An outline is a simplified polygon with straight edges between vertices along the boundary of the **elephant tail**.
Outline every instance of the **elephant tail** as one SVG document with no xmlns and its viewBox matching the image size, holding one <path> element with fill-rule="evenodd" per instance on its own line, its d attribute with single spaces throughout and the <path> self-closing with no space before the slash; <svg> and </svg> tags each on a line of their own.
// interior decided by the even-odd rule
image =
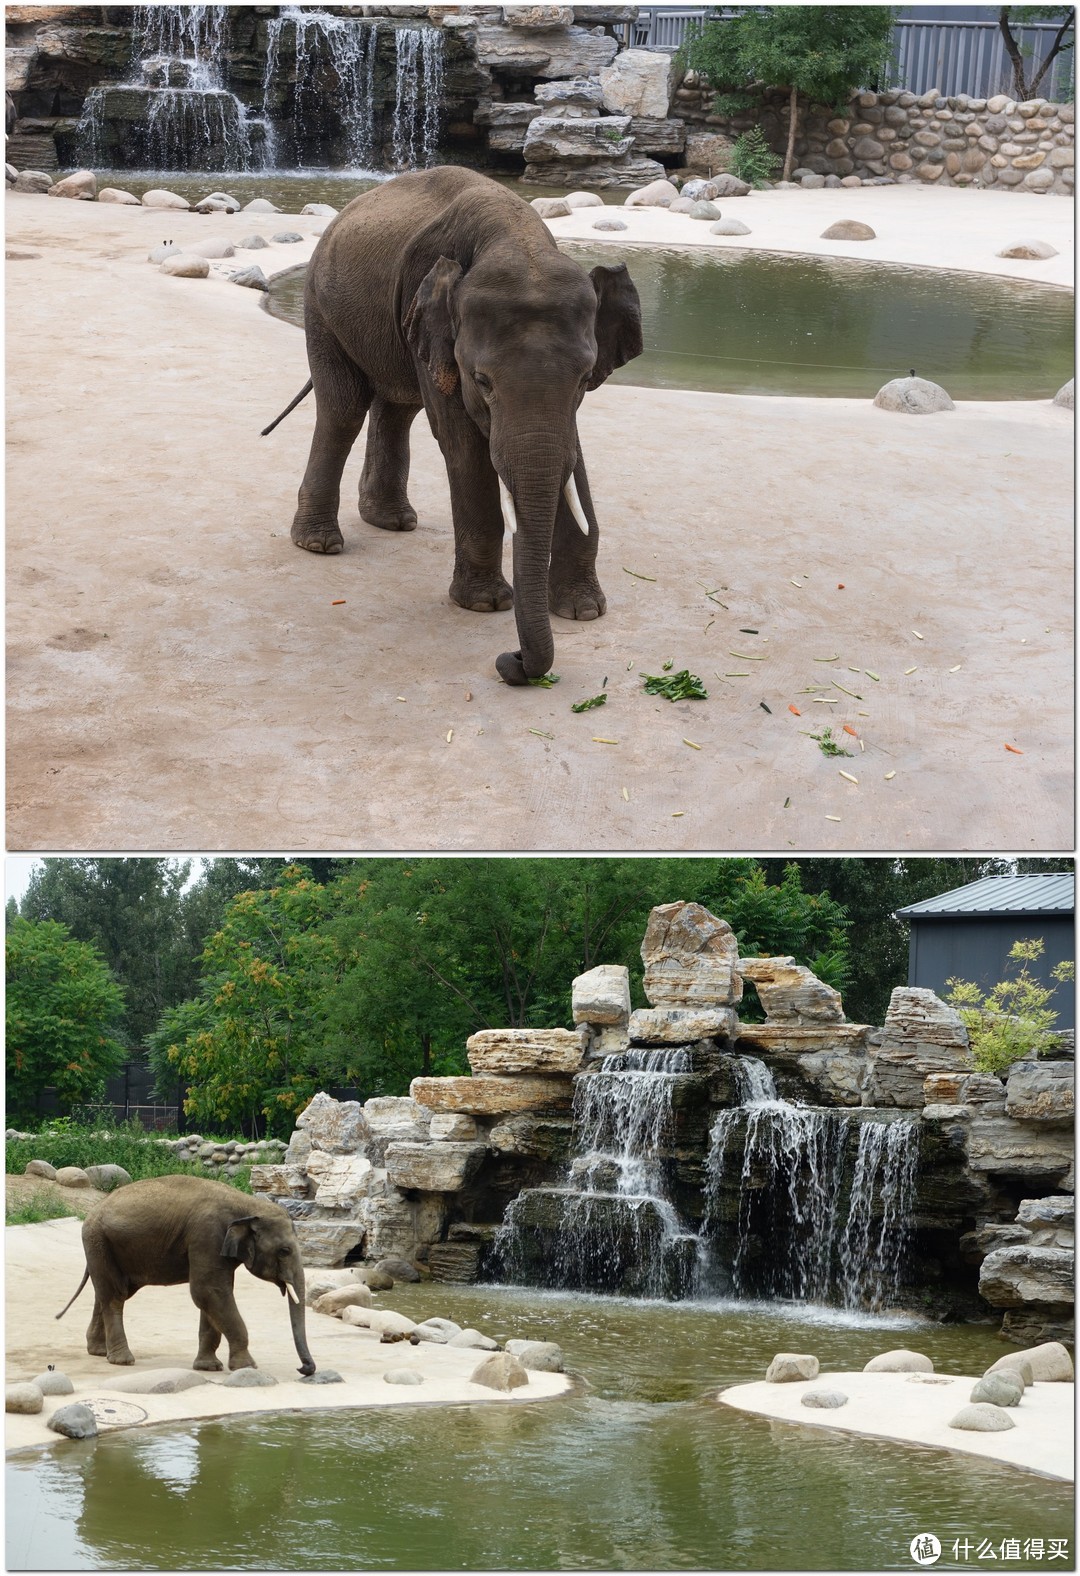
<svg viewBox="0 0 1080 1576">
<path fill-rule="evenodd" d="M 260 435 L 267 436 L 313 389 L 313 383 L 310 378 L 302 390 L 290 403 L 280 415 L 263 430 Z"/>
<path fill-rule="evenodd" d="M 64 1309 L 54 1316 L 58 1321 L 65 1314 L 79 1296 L 87 1283 L 89 1279 L 89 1268 L 87 1267 L 77 1290 Z"/>
</svg>

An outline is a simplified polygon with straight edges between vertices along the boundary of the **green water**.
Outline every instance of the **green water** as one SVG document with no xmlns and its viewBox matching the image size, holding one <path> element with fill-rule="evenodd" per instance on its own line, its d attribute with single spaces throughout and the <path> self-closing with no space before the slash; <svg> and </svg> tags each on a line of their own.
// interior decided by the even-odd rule
<svg viewBox="0 0 1080 1576">
<path fill-rule="evenodd" d="M 938 1569 L 968 1568 L 951 1554 L 954 1539 L 1072 1538 L 1071 1486 L 974 1459 L 745 1416 L 714 1401 L 719 1387 L 759 1376 L 776 1350 L 815 1351 L 825 1367 L 860 1367 L 878 1351 L 905 1344 L 931 1353 L 940 1373 L 979 1372 L 1003 1351 L 990 1327 L 945 1327 L 776 1308 L 647 1304 L 510 1289 L 397 1286 L 388 1302 L 415 1317 L 443 1314 L 496 1335 L 557 1339 L 588 1388 L 572 1399 L 521 1405 L 277 1416 L 110 1435 L 10 1459 L 7 1469 L 8 1566 L 13 1569 L 577 1570 L 914 1570 L 908 1547 L 916 1533 L 933 1532 L 944 1546 Z M 1007 1567 L 1032 1569 L 1047 1563 L 1019 1559 Z"/>
<path fill-rule="evenodd" d="M 734 393 L 872 398 L 886 381 L 914 370 L 960 400 L 1051 398 L 1072 374 L 1073 298 L 1071 291 L 964 273 L 733 250 L 710 254 L 627 246 L 564 245 L 563 249 L 586 267 L 625 260 L 642 300 L 645 353 L 613 374 L 612 382 Z M 303 273 L 294 273 L 272 282 L 268 309 L 294 323 L 302 323 Z"/>
</svg>

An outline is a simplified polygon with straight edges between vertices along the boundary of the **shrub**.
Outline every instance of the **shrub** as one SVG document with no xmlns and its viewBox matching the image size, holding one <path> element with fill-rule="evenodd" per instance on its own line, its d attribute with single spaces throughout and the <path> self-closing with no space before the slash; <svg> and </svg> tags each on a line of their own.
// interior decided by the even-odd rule
<svg viewBox="0 0 1080 1576">
<path fill-rule="evenodd" d="M 756 126 L 738 137 L 733 144 L 731 156 L 731 174 L 758 189 L 772 179 L 777 168 L 783 162 L 768 146 L 761 128 Z"/>
<path fill-rule="evenodd" d="M 202 1165 L 179 1161 L 166 1144 L 154 1140 L 135 1119 L 120 1124 L 110 1131 L 77 1125 L 68 1118 L 59 1118 L 45 1125 L 40 1132 L 28 1139 L 8 1140 L 6 1147 L 6 1170 L 8 1174 L 22 1174 L 28 1162 L 35 1158 L 45 1160 L 58 1169 L 64 1166 L 86 1167 L 98 1164 L 115 1164 L 124 1168 L 134 1180 L 173 1174 L 208 1176 Z M 245 1166 L 233 1177 L 219 1177 L 244 1192 L 250 1193 L 250 1167 Z"/>
<path fill-rule="evenodd" d="M 1049 1005 L 1055 988 L 1042 985 L 1026 967 L 1043 955 L 1044 943 L 1040 937 L 1017 941 L 1009 951 L 1009 960 L 1019 967 L 985 994 L 975 983 L 951 977 L 947 982 L 947 1000 L 956 1008 L 968 1029 L 974 1064 L 979 1071 L 1003 1076 L 1017 1059 L 1052 1052 L 1058 1041 L 1053 1029 L 1058 1015 Z M 1052 970 L 1053 979 L 1061 984 L 1074 978 L 1074 964 L 1065 961 Z"/>
<path fill-rule="evenodd" d="M 34 1193 L 21 1200 L 8 1203 L 6 1207 L 6 1222 L 7 1226 L 36 1223 L 59 1218 L 78 1218 L 78 1212 L 68 1207 L 62 1200 L 43 1190 Z"/>
</svg>

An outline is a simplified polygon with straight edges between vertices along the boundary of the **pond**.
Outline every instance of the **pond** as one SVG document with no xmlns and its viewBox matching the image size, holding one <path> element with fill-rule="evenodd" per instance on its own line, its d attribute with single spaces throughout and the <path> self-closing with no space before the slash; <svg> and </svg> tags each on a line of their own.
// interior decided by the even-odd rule
<svg viewBox="0 0 1080 1576">
<path fill-rule="evenodd" d="M 8 1461 L 8 1565 L 10 1569 L 583 1570 L 912 1570 L 909 1543 L 918 1532 L 934 1532 L 944 1547 L 939 1569 L 962 1568 L 950 1553 L 953 1539 L 1062 1538 L 1072 1535 L 1072 1486 L 976 1459 L 750 1417 L 715 1403 L 718 1388 L 759 1376 L 776 1350 L 815 1351 L 824 1366 L 859 1368 L 876 1352 L 901 1344 L 927 1350 L 942 1373 L 980 1372 L 1003 1351 L 991 1326 L 948 1327 L 780 1305 L 662 1304 L 505 1288 L 394 1287 L 393 1305 L 416 1319 L 440 1313 L 503 1338 L 520 1335 L 560 1341 L 569 1367 L 588 1382 L 581 1395 L 531 1406 L 467 1406 L 275 1416 L 115 1434 Z M 1008 1568 L 1035 1568 L 1021 1557 Z"/>
</svg>

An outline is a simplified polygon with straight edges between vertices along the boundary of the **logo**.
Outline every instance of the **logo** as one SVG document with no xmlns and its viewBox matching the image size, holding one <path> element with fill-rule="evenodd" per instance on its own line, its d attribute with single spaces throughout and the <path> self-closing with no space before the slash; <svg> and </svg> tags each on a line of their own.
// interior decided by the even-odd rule
<svg viewBox="0 0 1080 1576">
<path fill-rule="evenodd" d="M 935 1535 L 926 1533 L 917 1535 L 911 1541 L 909 1548 L 912 1559 L 921 1566 L 930 1566 L 937 1562 L 941 1553 L 941 1544 Z"/>
</svg>

